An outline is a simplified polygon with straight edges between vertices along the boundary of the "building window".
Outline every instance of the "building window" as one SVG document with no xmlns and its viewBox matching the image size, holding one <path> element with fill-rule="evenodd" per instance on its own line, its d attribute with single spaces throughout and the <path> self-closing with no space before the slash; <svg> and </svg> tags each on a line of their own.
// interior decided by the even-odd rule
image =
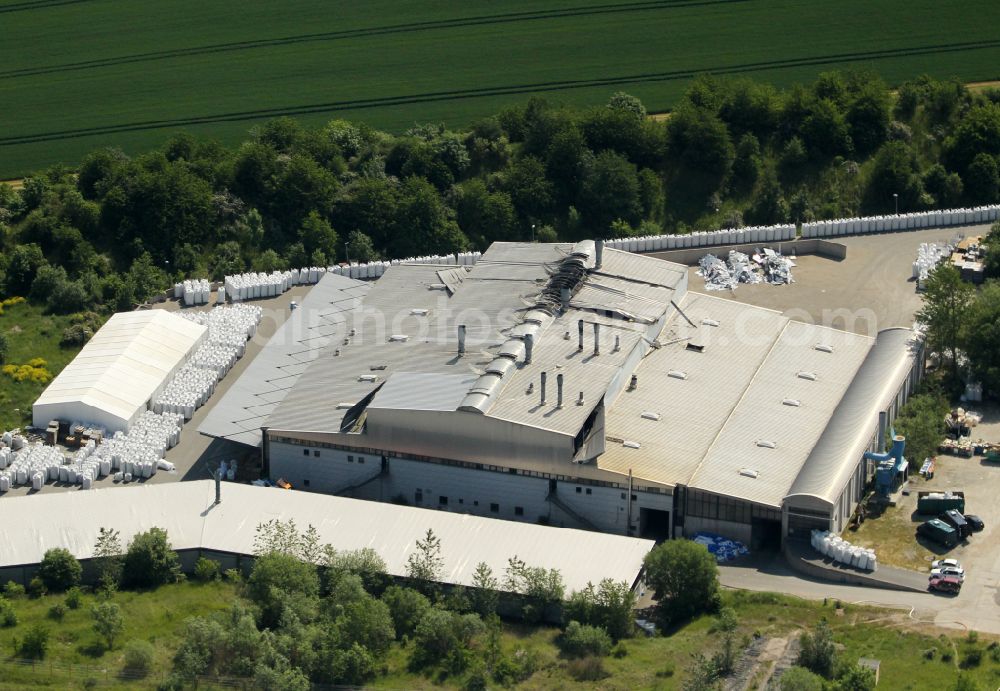
<svg viewBox="0 0 1000 691">
<path fill-rule="evenodd" d="M 585 492 L 587 495 L 591 495 L 592 493 L 592 488 L 586 488 Z"/>
<path fill-rule="evenodd" d="M 474 500 L 473 504 L 474 506 L 478 506 L 479 505 L 478 500 Z"/>
<path fill-rule="evenodd" d="M 627 493 L 623 492 L 621 494 L 621 499 L 624 500 L 626 499 L 626 494 Z"/>
<path fill-rule="evenodd" d="M 347 457 L 347 461 L 350 463 L 354 463 L 354 459 L 353 455 L 348 455 Z"/>
<path fill-rule="evenodd" d="M 508 472 L 512 474 L 517 474 L 517 472 L 518 472 L 516 468 L 508 468 Z"/>
<path fill-rule="evenodd" d="M 361 456 L 359 456 L 357 460 L 358 463 L 360 464 L 364 464 L 366 460 L 365 457 Z"/>
<path fill-rule="evenodd" d="M 464 499 L 462 498 L 461 497 L 458 501 L 459 504 L 462 505 L 464 504 Z"/>
<path fill-rule="evenodd" d="M 309 449 L 303 449 L 303 455 L 308 456 L 309 454 Z"/>
<path fill-rule="evenodd" d="M 580 494 L 581 492 L 582 494 L 582 488 L 578 486 L 575 489 L 576 493 Z"/>
<path fill-rule="evenodd" d="M 517 506 L 515 506 L 514 512 L 516 516 L 522 516 L 524 515 L 524 511 L 523 507 Z"/>
<path fill-rule="evenodd" d="M 499 513 L 499 504 L 497 503 L 491 503 L 490 507 L 490 511 L 493 513 Z"/>
<path fill-rule="evenodd" d="M 414 503 L 418 505 L 423 503 L 422 502 L 423 498 L 423 494 L 421 490 L 419 490 L 419 489 L 415 491 L 414 499 Z"/>
<path fill-rule="evenodd" d="M 320 452 L 318 449 L 314 449 L 316 450 L 313 450 L 313 455 L 314 457 L 318 457 L 320 456 Z"/>
<path fill-rule="evenodd" d="M 439 505 L 444 506 L 448 505 L 448 497 L 446 496 L 439 496 Z"/>
<path fill-rule="evenodd" d="M 310 482 L 308 479 L 304 479 L 303 481 L 303 485 L 304 487 L 308 487 L 310 486 Z"/>
</svg>

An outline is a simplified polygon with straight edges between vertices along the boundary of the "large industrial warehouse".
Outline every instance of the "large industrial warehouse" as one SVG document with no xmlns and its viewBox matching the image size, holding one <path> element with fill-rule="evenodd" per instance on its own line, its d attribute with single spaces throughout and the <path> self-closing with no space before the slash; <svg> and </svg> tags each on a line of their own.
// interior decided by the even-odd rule
<svg viewBox="0 0 1000 691">
<path fill-rule="evenodd" d="M 790 320 L 777 312 L 687 291 L 687 267 L 586 242 L 574 244 L 495 243 L 474 267 L 395 264 L 373 285 L 328 275 L 200 426 L 202 433 L 260 446 L 266 473 L 301 489 L 509 519 L 660 538 L 712 531 L 764 547 L 819 527 L 839 531 L 847 522 L 872 471 L 862 454 L 879 448 L 886 430 L 921 375 L 920 343 L 909 329 L 887 329 L 874 338 Z"/>
</svg>

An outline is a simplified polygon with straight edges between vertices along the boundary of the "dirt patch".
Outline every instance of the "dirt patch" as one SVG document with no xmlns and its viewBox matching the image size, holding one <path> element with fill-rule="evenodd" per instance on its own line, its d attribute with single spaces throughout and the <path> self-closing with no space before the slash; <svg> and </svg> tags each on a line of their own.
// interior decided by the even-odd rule
<svg viewBox="0 0 1000 691">
<path fill-rule="evenodd" d="M 966 86 L 970 91 L 978 91 L 996 88 L 1000 88 L 1000 80 L 995 80 L 993 81 L 984 81 L 967 83 Z"/>
<path fill-rule="evenodd" d="M 20 190 L 23 186 L 23 179 L 12 179 L 8 180 L 0 180 L 0 184 L 1 183 L 7 184 L 11 186 L 16 190 Z"/>
<path fill-rule="evenodd" d="M 647 115 L 648 119 L 658 122 L 663 122 L 669 119 L 672 113 L 668 112 L 664 112 L 662 113 L 650 113 Z"/>
</svg>

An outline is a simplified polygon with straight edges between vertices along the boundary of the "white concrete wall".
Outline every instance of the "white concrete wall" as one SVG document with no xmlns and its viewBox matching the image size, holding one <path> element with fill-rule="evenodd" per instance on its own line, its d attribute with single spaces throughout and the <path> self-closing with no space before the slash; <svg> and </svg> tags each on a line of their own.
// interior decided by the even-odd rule
<svg viewBox="0 0 1000 691">
<path fill-rule="evenodd" d="M 352 497 L 387 502 L 400 497 L 411 505 L 470 514 L 536 523 L 541 519 L 555 526 L 580 528 L 585 526 L 547 500 L 550 484 L 547 478 L 390 457 L 388 461 L 388 473 L 354 491 Z M 282 477 L 299 489 L 321 492 L 338 492 L 373 478 L 381 470 L 381 456 L 272 441 L 270 445 L 270 474 L 273 479 Z M 626 534 L 627 508 L 627 489 L 559 480 L 556 493 L 563 503 L 604 532 Z M 672 511 L 672 495 L 633 490 L 636 500 L 632 507 L 633 527 L 639 529 L 639 508 Z"/>
<path fill-rule="evenodd" d="M 283 478 L 298 489 L 329 493 L 335 493 L 369 479 L 380 471 L 382 457 L 358 452 L 348 452 L 335 449 L 284 443 L 272 441 L 269 445 L 270 457 L 270 475 L 272 479 Z"/>
</svg>

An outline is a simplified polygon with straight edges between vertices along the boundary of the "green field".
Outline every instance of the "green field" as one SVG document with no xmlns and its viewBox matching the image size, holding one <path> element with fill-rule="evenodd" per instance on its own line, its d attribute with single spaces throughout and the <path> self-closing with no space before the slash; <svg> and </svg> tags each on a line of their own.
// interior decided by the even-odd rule
<svg viewBox="0 0 1000 691">
<path fill-rule="evenodd" d="M 572 104 L 601 104 L 616 89 L 639 95 L 652 111 L 668 109 L 695 73 L 745 75 L 786 85 L 837 67 L 873 66 L 892 84 L 923 73 L 972 81 L 1000 76 L 1000 3 L 990 0 L 945 3 L 928 0 L 645 0 L 507 0 L 503 3 L 295 0 L 278 3 L 188 0 L 133 2 L 122 0 L 0 0 L 0 178 L 17 176 L 55 162 L 75 163 L 86 151 L 109 144 L 140 152 L 183 130 L 237 142 L 255 122 L 278 115 L 292 115 L 316 124 L 339 116 L 363 121 L 396 132 L 416 122 L 441 121 L 457 127 L 538 93 Z"/>
<path fill-rule="evenodd" d="M 226 610 L 236 597 L 236 590 L 229 582 L 199 583 L 187 582 L 140 593 L 123 591 L 113 596 L 124 612 L 125 631 L 112 651 L 106 650 L 93 630 L 89 608 L 97 599 L 88 594 L 78 610 L 69 610 L 60 622 L 47 616 L 50 607 L 64 599 L 60 594 L 12 601 L 19 621 L 16 627 L 0 629 L 0 689 L 43 688 L 83 688 L 88 678 L 104 686 L 124 688 L 154 688 L 166 679 L 187 618 Z M 849 662 L 865 656 L 882 660 L 880 690 L 952 689 L 968 650 L 978 649 L 983 655 L 980 664 L 966 666 L 966 674 L 982 688 L 995 688 L 1000 677 L 1000 658 L 990 647 L 990 637 L 983 636 L 971 643 L 960 631 L 944 631 L 917 624 L 899 612 L 852 606 L 835 611 L 834 605 L 763 593 L 726 592 L 725 601 L 734 608 L 740 622 L 736 637 L 740 642 L 755 632 L 769 638 L 787 638 L 825 618 L 830 622 L 842 659 Z M 637 689 L 680 689 L 694 652 L 713 653 L 721 644 L 721 636 L 712 630 L 712 618 L 702 617 L 665 637 L 627 639 L 627 656 L 603 660 L 609 677 L 598 682 L 574 682 L 553 642 L 558 629 L 506 625 L 502 645 L 506 655 L 522 648 L 537 657 L 538 670 L 517 689 L 581 688 L 626 690 Z M 459 680 L 450 678 L 440 681 L 407 671 L 410 648 L 394 643 L 384 660 L 384 671 L 369 685 L 373 688 L 398 689 L 459 689 Z M 149 639 L 157 650 L 153 670 L 145 680 L 122 678 L 123 646 L 133 638 Z M 50 631 L 50 645 L 46 658 L 32 666 L 19 663 L 12 653 L 14 640 L 36 623 Z M 755 677 L 759 680 L 771 670 L 774 662 L 762 662 Z M 198 688 L 214 688 L 212 683 L 201 683 Z"/>
</svg>

